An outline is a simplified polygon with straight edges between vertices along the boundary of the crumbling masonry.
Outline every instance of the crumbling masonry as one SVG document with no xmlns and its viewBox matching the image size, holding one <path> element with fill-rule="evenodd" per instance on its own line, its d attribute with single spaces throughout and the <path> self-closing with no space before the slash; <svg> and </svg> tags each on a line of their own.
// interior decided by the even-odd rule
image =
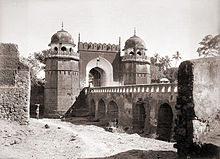
<svg viewBox="0 0 220 159">
<path fill-rule="evenodd" d="M 200 144 L 208 143 L 213 145 L 213 147 L 217 147 L 220 146 L 219 140 L 220 130 L 220 116 L 219 118 L 220 110 L 220 57 L 215 57 L 211 58 L 203 58 L 195 60 L 186 61 L 182 63 L 179 67 L 178 74 L 178 94 L 176 108 L 177 112 L 175 132 L 175 140 L 178 142 L 175 146 L 178 150 L 179 155 L 183 157 L 189 155 L 195 151 L 195 143 Z"/>
<path fill-rule="evenodd" d="M 8 120 L 20 122 L 18 123 L 23 124 L 27 124 L 29 120 L 29 111 L 30 91 L 30 74 L 29 69 L 28 67 L 23 65 L 19 60 L 19 53 L 17 49 L 17 45 L 13 44 L 10 44 L 0 43 L 0 118 L 8 119 Z"/>
</svg>

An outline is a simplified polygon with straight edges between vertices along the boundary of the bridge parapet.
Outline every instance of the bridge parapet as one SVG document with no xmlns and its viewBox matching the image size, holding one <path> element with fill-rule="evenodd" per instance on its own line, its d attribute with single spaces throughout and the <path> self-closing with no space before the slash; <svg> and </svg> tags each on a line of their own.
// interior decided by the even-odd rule
<svg viewBox="0 0 220 159">
<path fill-rule="evenodd" d="M 100 87 L 85 88 L 85 92 L 86 94 L 89 93 L 123 93 L 165 93 L 172 92 L 177 93 L 177 84 L 151 84 L 149 85 L 134 85 L 118 86 Z"/>
</svg>

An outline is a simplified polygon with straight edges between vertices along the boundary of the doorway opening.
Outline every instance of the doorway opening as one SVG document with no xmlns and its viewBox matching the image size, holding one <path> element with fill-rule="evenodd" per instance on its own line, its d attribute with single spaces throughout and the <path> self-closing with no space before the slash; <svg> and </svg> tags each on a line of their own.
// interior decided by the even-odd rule
<svg viewBox="0 0 220 159">
<path fill-rule="evenodd" d="M 98 87 L 102 85 L 103 85 L 104 81 L 103 76 L 104 78 L 104 71 L 101 69 L 97 67 L 96 67 L 92 69 L 91 69 L 89 73 L 89 85 L 92 87 Z"/>
<path fill-rule="evenodd" d="M 158 120 L 157 131 L 158 139 L 166 141 L 170 141 L 171 139 L 172 132 L 171 134 L 172 129 L 173 117 L 173 113 L 171 108 L 169 104 L 165 103 L 161 105 L 158 112 Z"/>
<path fill-rule="evenodd" d="M 92 98 L 90 105 L 91 106 L 90 111 L 90 115 L 93 117 L 95 117 L 95 102 Z"/>
<path fill-rule="evenodd" d="M 118 121 L 118 108 L 117 104 L 113 101 L 110 101 L 108 105 L 107 114 L 107 115 L 110 121 L 111 120 L 112 121 L 117 119 Z"/>
</svg>

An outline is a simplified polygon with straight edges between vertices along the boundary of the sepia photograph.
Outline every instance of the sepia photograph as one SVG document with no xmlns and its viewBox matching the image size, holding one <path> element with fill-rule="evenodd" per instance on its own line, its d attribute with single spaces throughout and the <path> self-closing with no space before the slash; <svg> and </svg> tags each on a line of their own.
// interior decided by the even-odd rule
<svg viewBox="0 0 220 159">
<path fill-rule="evenodd" d="M 0 159 L 220 159 L 220 0 L 59 0 L 0 0 Z"/>
</svg>

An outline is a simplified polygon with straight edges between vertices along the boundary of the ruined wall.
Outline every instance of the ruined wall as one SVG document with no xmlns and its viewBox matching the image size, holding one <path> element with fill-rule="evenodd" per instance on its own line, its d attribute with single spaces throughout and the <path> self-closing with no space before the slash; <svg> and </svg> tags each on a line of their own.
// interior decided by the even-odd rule
<svg viewBox="0 0 220 159">
<path fill-rule="evenodd" d="M 186 156 L 192 153 L 195 153 L 195 143 L 200 144 L 210 143 L 215 145 L 220 146 L 220 140 L 218 137 L 220 130 L 220 71 L 220 57 L 214 57 L 212 58 L 205 58 L 194 60 L 186 61 L 182 63 L 179 67 L 178 76 L 178 96 L 176 108 L 177 110 L 177 118 L 175 132 L 175 137 L 177 141 L 176 147 L 180 156 Z"/>
<path fill-rule="evenodd" d="M 118 117 L 119 125 L 126 127 L 130 129 L 138 131 L 143 130 L 145 134 L 149 134 L 151 136 L 157 137 L 156 134 L 161 132 L 157 132 L 158 126 L 158 118 L 159 114 L 158 114 L 160 107 L 164 104 L 168 104 L 171 108 L 171 114 L 173 114 L 170 133 L 173 129 L 174 125 L 173 125 L 176 114 L 175 110 L 175 106 L 177 93 L 177 88 L 175 84 L 160 84 L 156 85 L 147 85 L 125 86 L 112 87 L 92 88 L 87 88 L 88 94 L 88 102 L 90 113 L 93 114 L 92 109 L 93 111 L 94 103 L 95 101 L 95 117 L 101 120 L 107 120 L 107 122 L 110 120 L 108 116 L 109 106 L 112 101 L 117 104 L 118 110 Z M 99 113 L 100 101 L 103 100 L 105 108 L 104 117 L 100 118 Z M 146 112 L 143 114 L 139 114 L 144 111 Z M 170 137 L 171 139 L 173 134 L 172 133 Z M 139 107 L 142 105 L 142 108 Z"/>
<path fill-rule="evenodd" d="M 29 120 L 29 114 L 30 94 L 30 75 L 29 68 L 21 63 L 19 61 L 19 54 L 17 49 L 17 45 L 13 44 L 8 44 L 0 43 L 0 118 L 8 119 L 8 120 L 20 122 L 18 123 L 23 124 L 27 124 Z"/>
</svg>

